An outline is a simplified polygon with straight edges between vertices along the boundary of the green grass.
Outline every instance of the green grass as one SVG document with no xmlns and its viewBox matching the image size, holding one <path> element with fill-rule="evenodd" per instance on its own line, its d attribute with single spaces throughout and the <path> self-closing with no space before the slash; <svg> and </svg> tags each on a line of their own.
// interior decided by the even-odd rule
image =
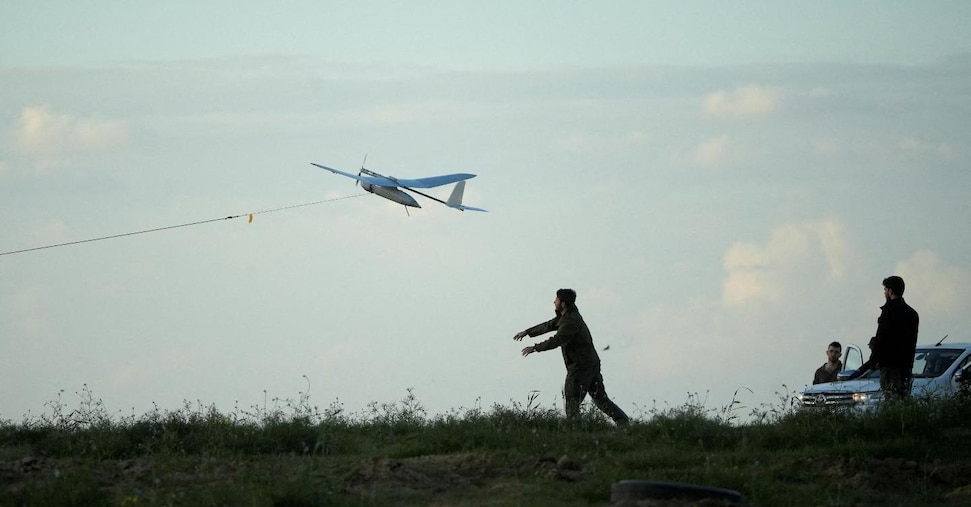
<svg viewBox="0 0 971 507">
<path fill-rule="evenodd" d="M 155 410 L 140 416 L 113 416 L 85 386 L 77 408 L 69 408 L 59 399 L 48 404 L 48 413 L 16 423 L 0 420 L 0 506 L 41 505 L 193 505 L 312 506 L 335 505 L 609 505 L 611 485 L 625 479 L 673 481 L 735 489 L 744 495 L 743 505 L 971 505 L 971 454 L 967 444 L 971 431 L 971 400 L 968 396 L 945 401 L 918 400 L 890 405 L 867 416 L 841 412 L 795 412 L 782 396 L 779 406 L 756 410 L 742 423 L 737 403 L 720 409 L 708 409 L 693 395 L 683 406 L 653 410 L 636 418 L 628 428 L 617 428 L 589 406 L 579 421 L 566 421 L 558 410 L 533 403 L 456 410 L 430 417 L 411 391 L 400 401 L 369 406 L 363 413 L 347 414 L 338 402 L 321 411 L 303 394 L 296 400 L 275 400 L 273 405 L 223 413 L 214 406 L 187 402 L 178 410 Z"/>
</svg>

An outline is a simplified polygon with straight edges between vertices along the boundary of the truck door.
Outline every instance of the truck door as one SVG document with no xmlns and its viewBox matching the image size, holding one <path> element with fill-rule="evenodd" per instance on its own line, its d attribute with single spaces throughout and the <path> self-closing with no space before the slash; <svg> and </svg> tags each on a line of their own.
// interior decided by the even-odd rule
<svg viewBox="0 0 971 507">
<path fill-rule="evenodd" d="M 858 346 L 851 344 L 847 345 L 843 354 L 843 370 L 858 370 L 863 363 L 862 350 Z"/>
<path fill-rule="evenodd" d="M 958 367 L 952 375 L 951 384 L 954 390 L 953 392 L 959 392 L 963 391 L 967 392 L 971 392 L 971 365 L 971 355 L 967 355 L 960 363 Z"/>
</svg>

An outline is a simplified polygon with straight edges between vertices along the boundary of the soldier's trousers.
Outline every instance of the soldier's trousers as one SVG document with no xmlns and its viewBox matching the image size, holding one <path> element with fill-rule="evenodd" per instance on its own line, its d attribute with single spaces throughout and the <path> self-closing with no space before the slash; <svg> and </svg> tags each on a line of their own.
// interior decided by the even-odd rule
<svg viewBox="0 0 971 507">
<path fill-rule="evenodd" d="M 589 394 L 595 405 L 618 425 L 626 425 L 629 421 L 628 415 L 613 402 L 609 399 L 604 386 L 602 374 L 597 370 L 576 371 L 568 371 L 564 386 L 564 395 L 566 410 L 566 414 L 569 419 L 579 418 L 581 404 L 586 395 Z"/>
<path fill-rule="evenodd" d="M 906 399 L 910 397 L 911 392 L 911 372 L 909 368 L 895 367 L 880 367 L 880 380 L 881 388 L 887 396 L 899 399 Z"/>
</svg>

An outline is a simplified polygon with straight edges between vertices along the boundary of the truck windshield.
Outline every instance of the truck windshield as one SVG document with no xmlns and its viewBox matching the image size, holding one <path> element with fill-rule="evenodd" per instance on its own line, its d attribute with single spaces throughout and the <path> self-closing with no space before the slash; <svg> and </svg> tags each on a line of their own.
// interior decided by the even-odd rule
<svg viewBox="0 0 971 507">
<path fill-rule="evenodd" d="M 935 348 L 931 349 L 918 349 L 915 354 L 915 358 L 911 375 L 915 378 L 927 378 L 938 377 L 946 371 L 961 354 L 964 351 L 960 349 L 950 349 Z"/>
</svg>

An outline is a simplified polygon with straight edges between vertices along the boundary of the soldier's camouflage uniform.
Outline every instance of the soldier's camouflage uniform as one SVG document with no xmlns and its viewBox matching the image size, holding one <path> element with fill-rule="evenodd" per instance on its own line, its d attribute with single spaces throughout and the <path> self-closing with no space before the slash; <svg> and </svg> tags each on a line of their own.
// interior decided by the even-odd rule
<svg viewBox="0 0 971 507">
<path fill-rule="evenodd" d="M 535 345 L 534 349 L 538 352 L 560 348 L 567 372 L 564 388 L 564 395 L 567 417 L 576 418 L 579 414 L 580 404 L 588 392 L 596 406 L 619 425 L 627 424 L 629 420 L 627 415 L 614 403 L 609 398 L 605 390 L 602 375 L 600 369 L 601 363 L 593 343 L 592 336 L 576 306 L 569 307 L 564 313 L 550 320 L 527 329 L 526 333 L 532 338 L 555 330 L 554 335 L 548 339 Z"/>
</svg>

